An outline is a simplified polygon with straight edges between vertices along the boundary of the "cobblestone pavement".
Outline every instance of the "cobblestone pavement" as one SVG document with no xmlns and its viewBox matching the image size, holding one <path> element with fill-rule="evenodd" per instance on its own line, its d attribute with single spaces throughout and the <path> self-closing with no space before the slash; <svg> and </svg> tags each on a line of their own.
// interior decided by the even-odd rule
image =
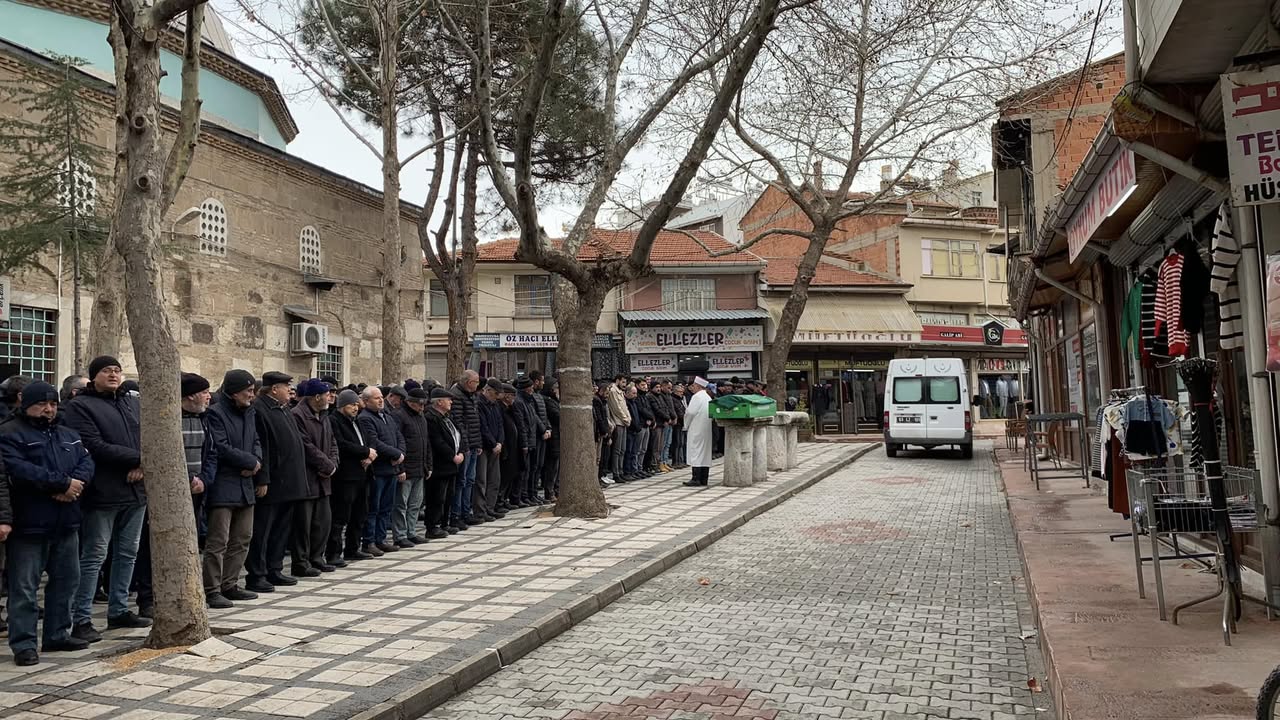
<svg viewBox="0 0 1280 720">
<path fill-rule="evenodd" d="M 1039 662 L 1033 633 L 1023 627 L 1029 613 L 1016 548 L 987 443 L 972 461 L 938 455 L 913 454 L 891 461 L 878 450 L 751 522 L 702 553 L 695 555 L 432 713 L 427 717 L 484 720 L 503 718 L 611 719 L 938 718 L 993 720 L 1051 717 L 1050 694 L 1028 689 Z"/>
<path fill-rule="evenodd" d="M 606 521 L 566 520 L 524 509 L 451 538 L 357 564 L 210 615 L 219 637 L 190 652 L 152 658 L 135 652 L 147 631 L 107 631 L 107 639 L 84 652 L 44 654 L 40 666 L 14 667 L 5 647 L 0 653 L 0 717 L 28 720 L 56 717 L 122 720 L 187 720 L 212 717 L 257 720 L 273 717 L 347 718 L 409 689 L 430 676 L 527 629 L 533 620 L 578 601 L 584 593 L 620 578 L 667 549 L 686 544 L 774 494 L 814 476 L 821 469 L 848 462 L 861 445 L 803 445 L 801 466 L 752 487 L 691 490 L 678 485 L 690 475 L 687 470 L 609 489 L 607 495 L 615 510 Z"/>
</svg>

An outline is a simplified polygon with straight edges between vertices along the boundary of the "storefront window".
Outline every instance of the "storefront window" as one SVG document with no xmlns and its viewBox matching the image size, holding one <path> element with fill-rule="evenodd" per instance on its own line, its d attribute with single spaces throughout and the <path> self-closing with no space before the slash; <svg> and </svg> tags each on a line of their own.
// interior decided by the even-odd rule
<svg viewBox="0 0 1280 720">
<path fill-rule="evenodd" d="M 551 287 L 549 275 L 516 275 L 514 288 L 515 312 L 515 317 L 549 317 L 551 313 Z"/>
<path fill-rule="evenodd" d="M 1083 351 L 1084 374 L 1083 372 L 1086 423 L 1090 424 L 1095 423 L 1096 413 L 1102 402 L 1101 394 L 1099 361 L 1097 347 L 1096 324 L 1090 324 L 1081 331 Z"/>
</svg>

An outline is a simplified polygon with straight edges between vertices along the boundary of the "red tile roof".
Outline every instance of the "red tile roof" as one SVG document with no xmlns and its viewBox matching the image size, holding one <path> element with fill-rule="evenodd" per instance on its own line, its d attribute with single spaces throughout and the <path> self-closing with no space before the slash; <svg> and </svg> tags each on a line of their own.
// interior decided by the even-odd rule
<svg viewBox="0 0 1280 720">
<path fill-rule="evenodd" d="M 851 270 L 824 259 L 818 265 L 810 287 L 825 286 L 904 285 L 903 281 L 889 278 L 876 273 Z M 800 258 L 796 257 L 766 258 L 767 266 L 764 274 L 767 285 L 793 285 L 797 276 Z"/>
<path fill-rule="evenodd" d="M 657 234 L 649 261 L 656 266 L 674 266 L 699 263 L 763 263 L 761 257 L 750 252 L 735 252 L 720 256 L 712 256 L 693 239 L 690 234 L 713 251 L 727 250 L 734 246 L 717 233 L 704 231 L 680 232 L 664 230 Z M 587 241 L 579 251 L 578 258 L 583 261 L 622 257 L 629 253 L 634 244 L 637 232 L 630 230 L 593 229 Z M 505 239 L 477 245 L 477 262 L 514 262 L 518 239 Z M 553 240 L 553 245 L 559 246 L 561 240 Z"/>
</svg>

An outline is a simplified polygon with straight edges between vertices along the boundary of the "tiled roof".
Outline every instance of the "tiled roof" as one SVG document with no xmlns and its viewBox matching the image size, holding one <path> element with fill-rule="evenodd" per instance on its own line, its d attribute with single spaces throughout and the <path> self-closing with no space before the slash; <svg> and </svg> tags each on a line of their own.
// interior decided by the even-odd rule
<svg viewBox="0 0 1280 720">
<path fill-rule="evenodd" d="M 757 255 L 750 252 L 735 252 L 717 257 L 711 255 L 689 236 L 692 235 L 713 251 L 727 250 L 734 246 L 719 234 L 705 231 L 679 232 L 664 230 L 657 234 L 649 261 L 656 266 L 673 266 L 704 263 L 749 264 L 763 264 L 763 260 Z M 631 250 L 638 232 L 632 230 L 593 229 L 588 240 L 579 251 L 578 258 L 584 261 L 623 257 Z M 518 239 L 506 239 L 477 245 L 477 262 L 514 262 Z M 559 245 L 560 240 L 554 240 L 553 245 Z"/>
</svg>

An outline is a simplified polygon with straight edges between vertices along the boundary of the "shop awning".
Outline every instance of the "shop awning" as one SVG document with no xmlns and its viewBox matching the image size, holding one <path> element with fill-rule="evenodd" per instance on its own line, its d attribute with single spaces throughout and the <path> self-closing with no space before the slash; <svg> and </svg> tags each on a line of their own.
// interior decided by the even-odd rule
<svg viewBox="0 0 1280 720">
<path fill-rule="evenodd" d="M 917 340 L 922 330 L 919 318 L 902 295 L 841 294 L 837 295 L 814 295 L 809 297 L 797 329 L 797 342 L 807 336 L 818 336 L 822 334 L 846 334 L 852 332 L 878 334 L 885 333 L 913 335 Z M 787 297 L 763 298 L 763 303 L 772 318 L 772 333 L 776 331 Z"/>
<path fill-rule="evenodd" d="M 755 308 L 747 309 L 713 310 L 654 310 L 620 311 L 618 316 L 625 321 L 681 322 L 746 320 L 757 319 L 767 319 L 771 316 L 766 310 Z"/>
</svg>

